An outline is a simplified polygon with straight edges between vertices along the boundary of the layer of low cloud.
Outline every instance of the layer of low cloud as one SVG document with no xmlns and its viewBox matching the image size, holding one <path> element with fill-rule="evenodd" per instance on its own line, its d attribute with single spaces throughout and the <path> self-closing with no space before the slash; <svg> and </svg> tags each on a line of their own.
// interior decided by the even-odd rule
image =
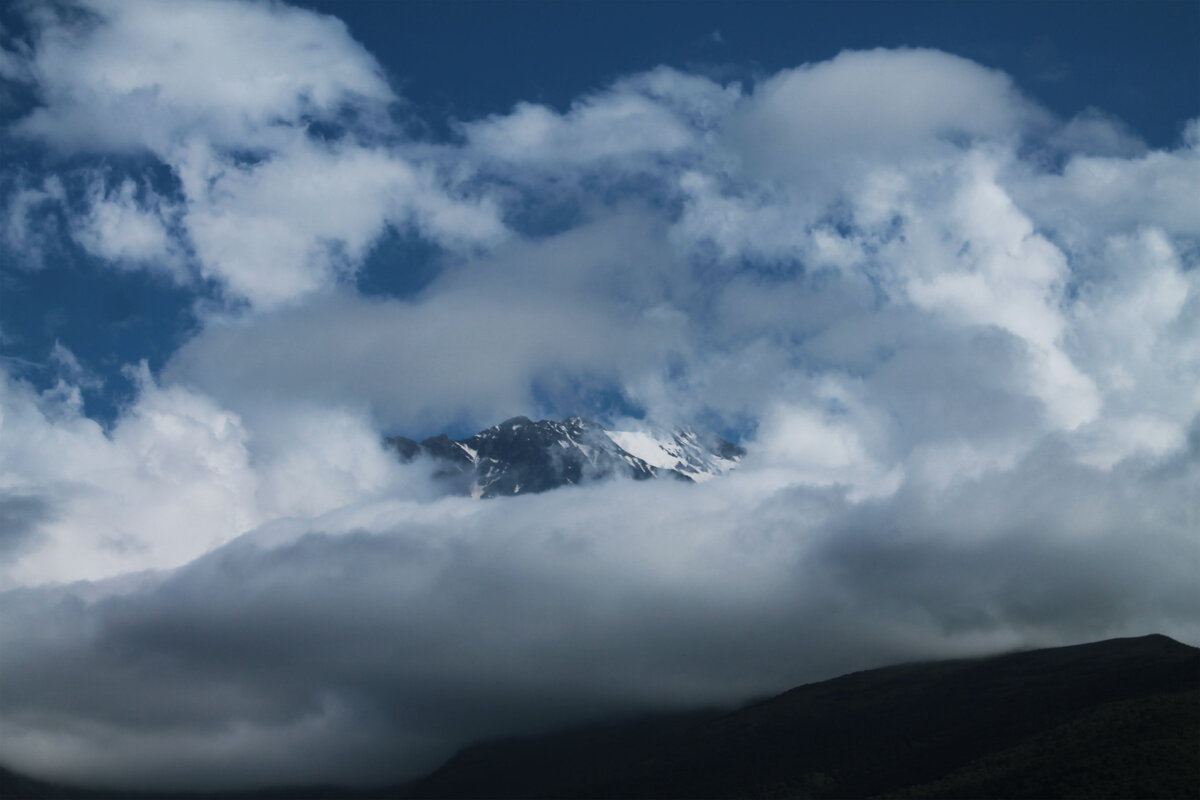
<svg viewBox="0 0 1200 800">
<path fill-rule="evenodd" d="M 1173 149 L 1147 150 L 1123 124 L 1099 111 L 1056 121 L 1001 73 L 954 55 L 926 50 L 848 52 L 739 86 L 665 67 L 622 78 L 560 111 L 530 102 L 485 119 L 454 122 L 452 141 L 418 143 L 403 136 L 399 101 L 379 65 L 334 19 L 272 3 L 91 4 L 79 15 L 38 9 L 32 50 L 4 51 L 3 76 L 32 86 L 43 103 L 8 133 L 72 158 L 62 174 L 23 173 L 4 180 L 0 237 L 14 269 L 33 269 L 73 241 L 101 269 L 161 271 L 198 294 L 200 327 L 158 373 L 129 364 L 138 390 L 109 429 L 86 417 L 80 393 L 100 380 L 61 343 L 47 366 L 59 379 L 41 392 L 12 372 L 0 379 L 0 763 L 46 777 L 125 786 L 232 786 L 307 781 L 374 782 L 412 777 L 470 740 L 647 710 L 733 702 L 839 672 L 893 661 L 1149 632 L 1200 642 L 1196 573 L 1200 466 L 1199 138 L 1194 120 Z M 750 452 L 740 472 L 702 486 L 616 482 L 488 503 L 440 496 L 425 464 L 399 465 L 381 448 L 380 435 L 493 424 L 506 417 L 604 413 L 600 395 L 663 425 L 701 424 L 739 432 Z M 438 275 L 410 297 L 363 297 L 352 280 L 387 231 L 403 230 L 437 248 Z M 550 235 L 521 222 L 564 206 L 575 212 Z M 198 79 L 217 52 L 230 81 Z"/>
<path fill-rule="evenodd" d="M 837 489 L 790 488 L 766 492 L 760 475 L 749 471 L 698 492 L 683 485 L 616 483 L 496 502 L 444 499 L 427 505 L 392 499 L 357 503 L 311 520 L 275 522 L 173 572 L 0 594 L 5 677 L 4 757 L 26 769 L 70 779 L 150 786 L 222 786 L 288 782 L 393 780 L 428 770 L 468 740 L 638 712 L 728 703 L 857 668 L 915 657 L 976 653 L 1155 630 L 1195 639 L 1194 511 L 1164 520 L 1163 509 L 1187 510 L 1197 475 L 1194 466 L 1149 478 L 1070 467 L 1054 452 L 1039 452 L 999 479 L 969 483 L 935 499 L 905 490 L 884 501 L 853 502 Z"/>
</svg>

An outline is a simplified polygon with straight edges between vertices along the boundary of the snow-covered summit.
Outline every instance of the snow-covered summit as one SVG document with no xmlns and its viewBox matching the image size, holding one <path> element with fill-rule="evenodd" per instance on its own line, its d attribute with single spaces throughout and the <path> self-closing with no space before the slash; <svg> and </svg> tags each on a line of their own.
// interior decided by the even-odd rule
<svg viewBox="0 0 1200 800">
<path fill-rule="evenodd" d="M 385 441 L 405 462 L 424 455 L 438 463 L 436 474 L 455 492 L 482 498 L 540 492 L 562 486 L 619 476 L 641 480 L 664 476 L 696 482 L 710 479 L 735 467 L 744 453 L 741 448 L 716 436 L 703 436 L 691 431 L 608 431 L 599 424 L 576 416 L 562 421 L 544 420 L 535 422 L 525 417 L 515 417 L 467 438 L 455 441 L 442 434 L 419 442 L 403 437 L 391 437 Z"/>
<path fill-rule="evenodd" d="M 677 432 L 649 431 L 606 431 L 609 438 L 622 450 L 661 470 L 670 470 L 697 482 L 705 481 L 736 467 L 744 453 L 743 449 L 718 437 L 702 437 L 689 429 Z"/>
</svg>

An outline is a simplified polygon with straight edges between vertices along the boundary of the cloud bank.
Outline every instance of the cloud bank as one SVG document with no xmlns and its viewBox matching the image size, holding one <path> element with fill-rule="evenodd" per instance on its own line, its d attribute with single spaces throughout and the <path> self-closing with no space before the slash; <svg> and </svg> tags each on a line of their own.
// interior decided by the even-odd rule
<svg viewBox="0 0 1200 800">
<path fill-rule="evenodd" d="M 138 390 L 109 428 L 87 417 L 80 397 L 89 376 L 63 344 L 57 382 L 42 390 L 0 361 L 0 763 L 43 777 L 128 787 L 209 788 L 324 781 L 366 784 L 415 776 L 470 740 L 640 711 L 734 702 L 840 672 L 894 661 L 1154 631 L 1199 641 L 1200 412 L 1200 121 L 1191 122 L 1172 149 L 1150 150 L 1122 123 L 1097 111 L 1058 120 L 1001 73 L 952 54 L 920 49 L 849 51 L 740 86 L 668 67 L 623 77 L 559 110 L 529 101 L 483 119 L 454 121 L 449 138 L 418 137 L 388 73 L 335 19 L 273 3 L 91 3 L 30 11 L 31 40 L 0 58 L 2 74 L 39 98 L 5 135 L 58 156 L 55 168 L 17 172 L 0 184 L 6 269 L 37 270 L 67 241 L 91 255 L 93 270 L 148 271 L 194 293 L 199 327 L 159 371 L 127 364 Z M 739 435 L 750 452 L 740 472 L 701 487 L 617 482 L 485 503 L 439 496 L 423 465 L 398 465 L 380 447 L 380 436 L 577 413 L 706 426 Z M 437 274 L 417 290 L 385 297 L 360 291 L 357 280 L 383 239 L 398 232 L 434 249 Z"/>
</svg>

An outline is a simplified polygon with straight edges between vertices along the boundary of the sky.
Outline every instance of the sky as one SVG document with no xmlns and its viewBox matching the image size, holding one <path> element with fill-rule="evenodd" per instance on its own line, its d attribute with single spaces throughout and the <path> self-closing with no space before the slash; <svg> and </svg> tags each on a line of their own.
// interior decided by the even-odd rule
<svg viewBox="0 0 1200 800">
<path fill-rule="evenodd" d="M 305 3 L 84 0 L 0 7 L 0 765 L 45 779 L 111 787 L 220 789 L 296 783 L 378 784 L 420 776 L 470 741 L 655 711 L 734 703 L 859 668 L 1155 632 L 1200 645 L 1200 4 L 1192 3 Z M 400 464 L 382 448 L 383 435 L 468 434 L 513 416 L 593 418 L 620 429 L 689 427 L 720 433 L 748 449 L 740 470 L 702 485 L 618 480 L 487 502 L 442 494 L 427 463 Z"/>
</svg>

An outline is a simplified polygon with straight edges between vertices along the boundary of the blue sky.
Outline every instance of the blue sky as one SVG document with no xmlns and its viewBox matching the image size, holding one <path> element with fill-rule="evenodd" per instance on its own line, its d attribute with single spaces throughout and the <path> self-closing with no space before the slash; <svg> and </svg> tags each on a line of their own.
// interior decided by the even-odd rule
<svg viewBox="0 0 1200 800">
<path fill-rule="evenodd" d="M 472 740 L 625 713 L 738 700 L 867 665 L 1155 631 L 1199 642 L 1200 316 L 1200 7 L 1193 3 L 391 3 L 79 2 L 7 4 L 0 12 L 0 668 L 0 763 L 55 780 L 143 787 L 241 786 L 277 780 L 368 783 L 412 777 Z M 739 439 L 749 452 L 740 470 L 700 487 L 616 481 L 486 504 L 443 495 L 425 463 L 400 465 L 380 446 L 383 434 L 466 434 L 516 415 L 589 415 L 620 429 L 702 427 Z"/>
<path fill-rule="evenodd" d="M 1178 2 L 1096 3 L 948 2 L 894 3 L 866 2 L 758 3 L 748 12 L 744 4 L 700 1 L 682 14 L 676 3 L 547 3 L 487 4 L 335 2 L 303 5 L 339 16 L 401 82 L 405 96 L 420 107 L 430 121 L 450 116 L 468 118 L 504 111 L 522 99 L 560 107 L 624 74 L 666 64 L 739 80 L 830 57 L 845 49 L 910 46 L 944 49 L 1007 72 L 1045 105 L 1067 118 L 1089 107 L 1103 108 L 1134 127 L 1149 143 L 1163 147 L 1176 141 L 1182 123 L 1194 115 L 1200 88 L 1194 43 L 1199 22 L 1194 4 Z"/>
</svg>

